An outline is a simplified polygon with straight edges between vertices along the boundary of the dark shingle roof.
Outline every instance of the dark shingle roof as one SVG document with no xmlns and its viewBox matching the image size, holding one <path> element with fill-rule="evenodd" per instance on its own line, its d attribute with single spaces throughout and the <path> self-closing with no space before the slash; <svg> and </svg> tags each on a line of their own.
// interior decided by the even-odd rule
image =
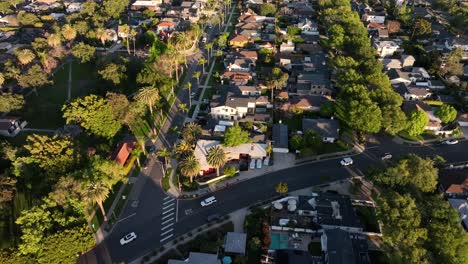
<svg viewBox="0 0 468 264">
<path fill-rule="evenodd" d="M 284 124 L 274 124 L 272 128 L 272 136 L 274 143 L 272 144 L 276 147 L 281 148 L 288 148 L 288 126 Z"/>
</svg>

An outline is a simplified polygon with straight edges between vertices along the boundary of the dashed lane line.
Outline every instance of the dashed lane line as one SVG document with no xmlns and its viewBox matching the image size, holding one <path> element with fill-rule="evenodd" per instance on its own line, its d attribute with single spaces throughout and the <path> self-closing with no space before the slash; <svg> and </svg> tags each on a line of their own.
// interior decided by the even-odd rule
<svg viewBox="0 0 468 264">
<path fill-rule="evenodd" d="M 174 225 L 174 223 L 171 223 L 167 225 L 162 227 L 161 230 L 162 231 L 163 231 L 170 227 Z"/>
<path fill-rule="evenodd" d="M 164 231 L 166 232 L 161 233 L 161 237 L 168 234 L 174 230 L 172 227 L 171 229 Z"/>
<path fill-rule="evenodd" d="M 172 214 L 164 215 L 166 216 L 162 217 L 162 221 L 163 220 L 171 216 L 172 215 L 174 215 L 174 213 L 170 213 Z"/>
</svg>

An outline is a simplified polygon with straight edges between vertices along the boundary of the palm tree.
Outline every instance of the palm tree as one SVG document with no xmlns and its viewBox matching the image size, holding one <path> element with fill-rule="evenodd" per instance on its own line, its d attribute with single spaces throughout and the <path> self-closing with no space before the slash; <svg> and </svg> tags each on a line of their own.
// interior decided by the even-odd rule
<svg viewBox="0 0 468 264">
<path fill-rule="evenodd" d="M 166 169 L 170 161 L 171 156 L 171 152 L 166 148 L 164 148 L 160 149 L 156 154 L 159 156 L 157 157 L 162 157 L 164 158 L 164 162 Z"/>
<path fill-rule="evenodd" d="M 188 123 L 188 125 L 187 123 L 182 131 L 182 138 L 186 141 L 191 144 L 195 144 L 198 139 L 201 135 L 202 133 L 202 129 L 200 125 L 196 123 L 192 122 Z"/>
<path fill-rule="evenodd" d="M 0 73 L 0 88 L 1 88 L 5 81 L 5 77 L 4 77 L 3 73 Z"/>
<path fill-rule="evenodd" d="M 207 62 L 207 60 L 203 57 L 199 59 L 198 64 L 199 65 L 203 66 L 202 67 L 202 74 L 204 74 L 204 66 Z"/>
<path fill-rule="evenodd" d="M 70 42 L 74 40 L 76 38 L 77 34 L 76 30 L 69 24 L 65 24 L 67 25 L 64 25 L 61 32 L 63 37 Z"/>
<path fill-rule="evenodd" d="M 47 38 L 47 42 L 50 47 L 55 48 L 61 45 L 61 36 L 58 34 L 49 34 Z"/>
<path fill-rule="evenodd" d="M 177 157 L 177 158 L 181 158 L 185 156 L 192 151 L 192 145 L 186 141 L 185 140 L 181 140 L 176 146 L 174 151 Z"/>
<path fill-rule="evenodd" d="M 183 89 L 187 89 L 188 90 L 189 100 L 189 107 L 193 106 L 192 105 L 192 99 L 191 92 L 192 84 L 190 81 L 188 82 L 184 85 Z"/>
<path fill-rule="evenodd" d="M 129 26 L 126 24 L 124 25 L 122 25 L 121 28 L 122 33 L 125 35 L 126 41 L 127 50 L 128 54 L 130 54 L 130 50 L 129 41 L 130 31 L 131 31 Z"/>
<path fill-rule="evenodd" d="M 214 146 L 216 147 L 213 147 L 208 150 L 207 161 L 210 165 L 216 168 L 216 171 L 218 177 L 219 175 L 219 169 L 225 164 L 227 160 L 224 150 L 219 146 Z"/>
<path fill-rule="evenodd" d="M 200 84 L 200 80 L 201 72 L 199 71 L 197 71 L 193 73 L 192 77 L 197 79 L 197 83 L 198 85 Z"/>
<path fill-rule="evenodd" d="M 185 176 L 190 178 L 190 182 L 193 182 L 193 177 L 197 176 L 199 174 L 200 170 L 200 164 L 198 160 L 193 153 L 192 153 L 182 160 L 179 166 L 180 172 Z"/>
<path fill-rule="evenodd" d="M 175 33 L 174 40 L 174 44 L 177 46 L 182 47 L 180 48 L 185 49 L 187 47 L 188 39 L 188 35 L 184 32 L 180 32 L 176 34 Z"/>
<path fill-rule="evenodd" d="M 152 86 L 148 86 L 148 87 L 141 88 L 135 96 L 135 100 L 136 99 L 143 102 L 148 105 L 149 110 L 152 116 L 153 112 L 153 108 L 156 103 L 160 100 L 160 97 L 159 92 L 157 88 Z"/>
<path fill-rule="evenodd" d="M 17 58 L 21 65 L 26 65 L 32 62 L 36 57 L 36 56 L 33 51 L 32 51 L 29 49 L 18 49 L 14 52 Z"/>
<path fill-rule="evenodd" d="M 102 28 L 98 28 L 97 30 L 96 28 L 96 36 L 101 42 L 103 47 L 105 48 L 105 46 L 107 38 L 107 34 L 106 30 Z"/>
<path fill-rule="evenodd" d="M 136 55 L 136 37 L 137 33 L 135 29 L 134 31 L 133 27 L 130 31 L 130 35 L 132 39 L 133 43 L 134 55 Z"/>
<path fill-rule="evenodd" d="M 188 112 L 188 108 L 186 104 L 182 103 L 179 103 L 181 104 L 177 104 L 179 105 L 177 106 L 180 111 L 183 112 Z"/>
<path fill-rule="evenodd" d="M 176 81 L 180 80 L 179 79 L 178 68 L 179 70 L 180 55 L 179 51 L 173 48 L 167 53 L 170 60 L 170 62 L 173 66 L 176 74 Z"/>
<path fill-rule="evenodd" d="M 207 59 L 208 64 L 210 63 L 209 60 L 212 56 L 212 53 L 213 43 L 207 43 L 205 46 L 206 50 L 207 48 L 207 53 L 208 57 L 207 55 L 208 61 Z"/>
<path fill-rule="evenodd" d="M 107 218 L 103 205 L 103 201 L 108 197 L 109 193 L 109 187 L 101 182 L 92 181 L 87 187 L 85 191 L 85 196 L 88 201 L 92 202 L 96 202 L 100 208 L 101 211 L 105 222 L 106 220 L 107 222 Z"/>
</svg>

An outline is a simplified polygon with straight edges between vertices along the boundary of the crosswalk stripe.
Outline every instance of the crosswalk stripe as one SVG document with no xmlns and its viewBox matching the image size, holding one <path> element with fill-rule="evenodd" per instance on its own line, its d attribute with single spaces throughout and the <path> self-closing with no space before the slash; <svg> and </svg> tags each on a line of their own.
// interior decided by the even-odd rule
<svg viewBox="0 0 468 264">
<path fill-rule="evenodd" d="M 160 224 L 163 225 L 164 225 L 169 222 L 174 221 L 174 218 L 170 218 L 165 221 Z"/>
<path fill-rule="evenodd" d="M 161 232 L 161 236 L 163 236 L 173 231 L 175 229 L 172 228 L 168 230 L 162 233 Z"/>
<path fill-rule="evenodd" d="M 171 198 L 173 197 L 167 196 L 164 198 L 162 199 L 165 200 L 165 201 L 169 199 L 173 199 Z"/>
<path fill-rule="evenodd" d="M 172 204 L 170 204 L 164 207 L 163 206 L 163 210 L 164 210 L 175 205 L 174 203 Z"/>
<path fill-rule="evenodd" d="M 171 202 L 175 200 L 173 197 L 171 200 L 167 200 L 162 204 L 164 205 Z"/>
<path fill-rule="evenodd" d="M 164 211 L 163 214 L 169 213 L 170 212 L 174 210 L 176 208 L 173 207 L 171 208 L 167 211 Z"/>
<path fill-rule="evenodd" d="M 174 223 L 171 223 L 161 228 L 161 231 L 163 231 L 170 227 L 174 225 Z"/>
<path fill-rule="evenodd" d="M 163 220 L 171 216 L 172 215 L 174 215 L 174 211 L 173 213 L 171 213 L 167 215 L 166 214 L 163 218 L 162 216 L 162 220 Z"/>
<path fill-rule="evenodd" d="M 174 234 L 170 234 L 170 235 L 160 240 L 160 242 L 163 242 L 168 239 L 172 237 L 173 235 Z"/>
</svg>

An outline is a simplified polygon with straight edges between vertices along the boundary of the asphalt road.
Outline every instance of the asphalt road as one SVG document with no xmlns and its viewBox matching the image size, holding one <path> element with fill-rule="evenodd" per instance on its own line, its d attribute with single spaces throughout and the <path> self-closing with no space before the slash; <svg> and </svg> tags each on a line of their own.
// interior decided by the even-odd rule
<svg viewBox="0 0 468 264">
<path fill-rule="evenodd" d="M 440 155 L 450 162 L 458 162 L 468 160 L 468 140 L 455 145 L 412 146 L 397 144 L 389 137 L 383 136 L 368 144 L 368 147 L 364 153 L 354 156 L 355 165 L 348 167 L 339 166 L 339 158 L 314 163 L 310 163 L 271 173 L 238 184 L 211 194 L 217 197 L 218 202 L 211 206 L 202 208 L 199 203 L 207 196 L 192 200 L 171 201 L 162 191 L 156 179 L 161 175 L 159 165 L 153 167 L 148 174 L 148 179 L 138 197 L 140 202 L 137 208 L 131 208 L 131 203 L 127 206 L 120 222 L 102 244 L 106 245 L 114 262 L 129 262 L 157 248 L 176 237 L 204 224 L 206 217 L 215 213 L 224 215 L 239 209 L 270 198 L 275 195 L 274 187 L 279 182 L 286 182 L 291 191 L 346 178 L 355 175 L 361 175 L 371 166 L 384 165 L 380 158 L 385 152 L 391 152 L 395 158 L 410 153 L 415 153 L 424 157 L 432 157 L 436 155 Z M 119 244 L 119 238 L 130 232 L 136 232 L 139 238 L 124 247 Z M 167 220 L 162 218 L 173 212 L 177 215 L 177 221 L 164 229 L 161 223 Z M 168 236 L 167 230 L 171 230 L 171 236 L 165 240 L 161 240 Z M 168 206 L 174 202 L 175 206 Z M 135 215 L 126 218 L 134 213 Z"/>
</svg>

